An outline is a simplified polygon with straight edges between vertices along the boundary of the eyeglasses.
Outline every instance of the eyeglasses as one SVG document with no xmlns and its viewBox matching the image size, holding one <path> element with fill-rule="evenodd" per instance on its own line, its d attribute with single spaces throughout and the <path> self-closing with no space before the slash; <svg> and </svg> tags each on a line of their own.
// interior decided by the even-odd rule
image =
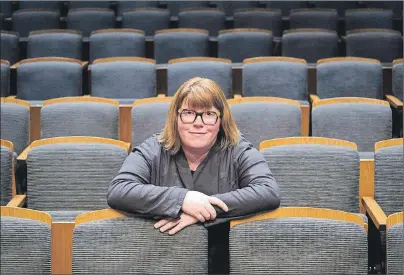
<svg viewBox="0 0 404 275">
<path fill-rule="evenodd" d="M 212 111 L 198 112 L 192 110 L 184 109 L 179 109 L 178 112 L 183 123 L 187 124 L 191 124 L 194 123 L 198 116 L 200 116 L 202 121 L 205 125 L 212 125 L 216 124 L 217 121 L 220 116 L 219 112 Z"/>
</svg>

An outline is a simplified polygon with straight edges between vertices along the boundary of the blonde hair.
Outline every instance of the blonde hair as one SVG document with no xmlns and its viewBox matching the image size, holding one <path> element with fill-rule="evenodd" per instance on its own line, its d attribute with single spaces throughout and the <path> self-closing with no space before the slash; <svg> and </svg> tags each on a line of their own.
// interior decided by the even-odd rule
<svg viewBox="0 0 404 275">
<path fill-rule="evenodd" d="M 189 107 L 194 108 L 209 109 L 213 107 L 217 109 L 220 113 L 220 127 L 217 139 L 220 143 L 222 149 L 236 145 L 239 138 L 239 132 L 236 125 L 223 92 L 218 84 L 212 80 L 206 78 L 196 77 L 184 82 L 174 95 L 174 96 L 168 112 L 168 117 L 166 124 L 159 137 L 159 141 L 164 145 L 165 150 L 170 150 L 174 154 L 178 152 L 181 146 L 181 142 L 179 137 L 177 120 L 178 116 L 178 111 L 185 100 L 187 102 Z"/>
</svg>

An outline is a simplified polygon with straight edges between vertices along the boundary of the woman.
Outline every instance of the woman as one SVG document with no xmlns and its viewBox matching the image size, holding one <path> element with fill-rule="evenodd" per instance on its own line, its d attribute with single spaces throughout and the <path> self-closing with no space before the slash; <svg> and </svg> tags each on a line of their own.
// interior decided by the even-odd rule
<svg viewBox="0 0 404 275">
<path fill-rule="evenodd" d="M 108 204 L 113 208 L 133 213 L 150 215 L 155 218 L 162 217 L 154 226 L 164 232 L 173 234 L 186 227 L 199 221 L 208 226 L 258 212 L 277 208 L 280 203 L 279 189 L 262 155 L 239 133 L 230 111 L 223 92 L 213 80 L 196 77 L 185 82 L 178 90 L 169 109 L 167 124 L 161 134 L 152 136 L 134 149 L 127 158 L 119 172 L 111 183 L 108 194 Z"/>
</svg>

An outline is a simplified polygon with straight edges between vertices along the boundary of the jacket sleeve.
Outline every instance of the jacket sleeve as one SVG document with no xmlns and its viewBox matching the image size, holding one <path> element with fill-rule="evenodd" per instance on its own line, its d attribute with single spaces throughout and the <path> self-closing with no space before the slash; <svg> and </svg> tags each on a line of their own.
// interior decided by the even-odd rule
<svg viewBox="0 0 404 275">
<path fill-rule="evenodd" d="M 150 138 L 132 151 L 124 162 L 120 170 L 111 183 L 108 191 L 107 198 L 108 205 L 112 208 L 126 212 L 144 215 L 151 217 L 156 216 L 160 216 L 176 218 L 180 216 L 182 204 L 187 191 L 185 188 L 175 187 L 163 187 L 154 185 L 151 181 L 151 166 L 153 157 L 161 147 L 156 148 L 158 144 L 156 140 Z"/>
<path fill-rule="evenodd" d="M 225 193 L 213 195 L 221 200 L 228 206 L 229 211 L 225 212 L 215 207 L 218 214 L 216 220 L 205 223 L 205 226 L 209 226 L 224 222 L 237 218 L 243 218 L 264 211 L 273 210 L 279 207 L 280 203 L 280 193 L 279 188 L 269 168 L 267 163 L 261 153 L 253 147 L 249 146 L 243 151 L 235 161 L 235 163 L 238 173 L 239 189 Z"/>
</svg>

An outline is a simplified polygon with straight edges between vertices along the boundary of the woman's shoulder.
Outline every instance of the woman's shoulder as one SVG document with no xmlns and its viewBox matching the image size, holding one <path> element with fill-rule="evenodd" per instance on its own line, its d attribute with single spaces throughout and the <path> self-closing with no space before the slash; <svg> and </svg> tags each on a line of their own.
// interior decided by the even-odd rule
<svg viewBox="0 0 404 275">
<path fill-rule="evenodd" d="M 133 148 L 132 152 L 140 151 L 139 152 L 148 159 L 150 160 L 152 159 L 160 153 L 163 146 L 159 140 L 159 134 L 155 134 L 145 140 L 140 144 Z"/>
<path fill-rule="evenodd" d="M 237 159 L 246 151 L 248 151 L 252 149 L 255 149 L 252 143 L 248 141 L 242 133 L 239 133 L 239 138 L 237 144 L 233 146 L 233 155 L 235 159 Z"/>
</svg>

